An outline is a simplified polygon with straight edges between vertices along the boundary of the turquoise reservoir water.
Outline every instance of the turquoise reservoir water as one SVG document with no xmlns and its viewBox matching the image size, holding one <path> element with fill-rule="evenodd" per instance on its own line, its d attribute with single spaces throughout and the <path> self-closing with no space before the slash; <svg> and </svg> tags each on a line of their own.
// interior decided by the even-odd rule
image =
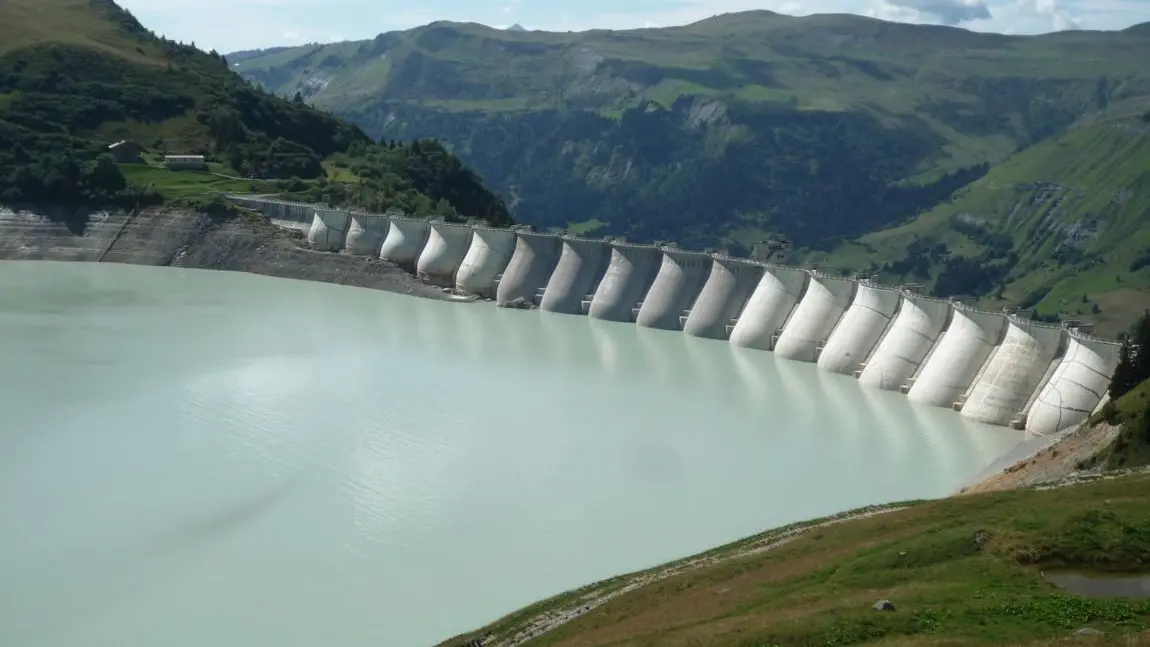
<svg viewBox="0 0 1150 647">
<path fill-rule="evenodd" d="M 1019 432 L 971 424 L 948 410 L 913 407 L 902 395 L 862 389 L 855 380 L 714 341 L 579 317 L 429 301 L 401 295 L 237 274 L 108 265 L 2 262 L 0 274 L 0 645 L 8 647 L 268 645 L 425 647 L 542 597 L 603 577 L 656 564 L 788 522 L 871 503 L 946 495 L 1021 439 Z"/>
</svg>

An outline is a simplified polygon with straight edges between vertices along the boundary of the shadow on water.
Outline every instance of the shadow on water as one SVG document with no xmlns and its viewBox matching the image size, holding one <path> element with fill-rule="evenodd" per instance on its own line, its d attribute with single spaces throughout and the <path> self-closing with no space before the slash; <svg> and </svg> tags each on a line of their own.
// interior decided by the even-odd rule
<svg viewBox="0 0 1150 647">
<path fill-rule="evenodd" d="M 1150 598 L 1150 574 L 1132 575 L 1119 575 L 1065 571 L 1063 572 L 1048 572 L 1043 574 L 1044 579 L 1059 588 L 1081 596 L 1096 598 L 1118 597 L 1137 598 Z"/>
</svg>

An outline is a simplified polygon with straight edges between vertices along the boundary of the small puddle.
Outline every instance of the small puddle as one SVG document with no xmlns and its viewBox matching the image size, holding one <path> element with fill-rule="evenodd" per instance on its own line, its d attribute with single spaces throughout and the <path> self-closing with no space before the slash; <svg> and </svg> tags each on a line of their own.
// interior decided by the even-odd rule
<svg viewBox="0 0 1150 647">
<path fill-rule="evenodd" d="M 1074 572 L 1048 572 L 1043 574 L 1045 580 L 1064 590 L 1080 595 L 1094 598 L 1115 597 L 1150 598 L 1150 574 L 1136 575 L 1129 575 Z"/>
</svg>

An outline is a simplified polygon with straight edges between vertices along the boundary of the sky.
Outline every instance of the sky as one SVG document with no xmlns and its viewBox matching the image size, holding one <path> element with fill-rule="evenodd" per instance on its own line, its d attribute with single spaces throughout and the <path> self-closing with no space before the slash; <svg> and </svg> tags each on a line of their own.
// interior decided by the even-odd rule
<svg viewBox="0 0 1150 647">
<path fill-rule="evenodd" d="M 682 25 L 722 13 L 761 8 L 797 16 L 821 13 L 850 13 L 903 22 L 952 25 L 974 30 L 1013 34 L 1032 34 L 1071 29 L 1114 30 L 1150 20 L 1150 0 L 194 0 L 118 0 L 147 27 L 164 36 L 223 53 L 274 46 L 371 38 L 382 32 L 412 28 L 438 20 L 469 21 L 502 28 L 517 23 L 529 29 L 560 31 L 600 28 L 620 29 Z"/>
</svg>

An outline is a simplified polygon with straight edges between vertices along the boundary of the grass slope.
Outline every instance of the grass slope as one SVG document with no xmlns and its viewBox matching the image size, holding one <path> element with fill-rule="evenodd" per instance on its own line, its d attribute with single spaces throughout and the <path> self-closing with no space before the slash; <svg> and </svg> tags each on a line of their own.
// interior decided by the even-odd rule
<svg viewBox="0 0 1150 647">
<path fill-rule="evenodd" d="M 1146 569 L 1150 555 L 1150 475 L 1134 475 L 1053 490 L 1027 490 L 968 496 L 888 508 L 887 512 L 831 523 L 821 520 L 773 531 L 674 565 L 615 579 L 561 595 L 506 617 L 477 632 L 444 642 L 441 647 L 457 647 L 473 637 L 488 636 L 488 645 L 575 646 L 677 646 L 740 647 L 782 645 L 1036 645 L 1072 639 L 1076 630 L 1088 626 L 1106 633 L 1100 638 L 1078 638 L 1074 643 L 1125 645 L 1150 627 L 1150 600 L 1086 599 L 1057 590 L 1044 581 L 1039 571 L 1070 567 L 1117 571 Z M 568 611 L 573 619 L 531 639 L 532 631 L 544 617 L 556 618 Z M 897 611 L 880 613 L 870 607 L 878 599 L 891 599 Z"/>
<path fill-rule="evenodd" d="M 974 297 L 983 307 L 1034 306 L 1040 314 L 1096 321 L 1103 335 L 1121 332 L 1150 304 L 1150 244 L 1150 125 L 1144 117 L 1097 120 L 1029 148 L 994 168 L 983 178 L 960 190 L 946 203 L 900 226 L 870 234 L 829 254 L 812 255 L 811 259 L 840 269 L 869 267 L 881 270 L 887 280 L 915 279 L 937 288 L 946 267 L 956 257 L 970 258 L 995 278 L 974 290 L 959 290 L 956 294 Z"/>
</svg>

